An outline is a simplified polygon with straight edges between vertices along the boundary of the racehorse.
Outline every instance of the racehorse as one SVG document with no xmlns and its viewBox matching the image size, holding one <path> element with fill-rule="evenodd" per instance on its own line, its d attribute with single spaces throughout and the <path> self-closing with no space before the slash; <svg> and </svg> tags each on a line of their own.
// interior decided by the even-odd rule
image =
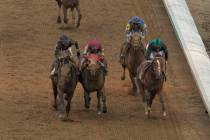
<svg viewBox="0 0 210 140">
<path fill-rule="evenodd" d="M 67 24 L 68 22 L 67 13 L 69 8 L 71 9 L 72 15 L 73 20 L 74 18 L 74 14 L 73 12 L 75 8 L 77 12 L 77 18 L 75 24 L 76 27 L 78 28 L 80 26 L 80 22 L 82 17 L 80 10 L 80 1 L 78 0 L 56 0 L 59 8 L 58 13 L 57 23 L 61 23 L 61 8 L 63 9 L 64 23 Z"/>
<path fill-rule="evenodd" d="M 163 57 L 159 56 L 155 56 L 152 60 L 148 60 L 143 62 L 138 68 L 137 71 L 137 75 L 138 77 L 136 81 L 139 88 L 140 92 L 142 96 L 143 101 L 145 104 L 145 116 L 146 114 L 149 118 L 150 117 L 152 102 L 156 95 L 158 95 L 161 104 L 163 115 L 164 116 L 166 116 L 166 112 L 164 100 L 163 93 L 162 91 L 165 79 L 165 61 Z"/>
<path fill-rule="evenodd" d="M 69 113 L 71 109 L 71 101 L 74 94 L 75 89 L 78 81 L 78 69 L 75 64 L 72 63 L 70 59 L 63 59 L 65 60 L 60 60 L 58 70 L 58 74 L 54 76 L 51 77 L 52 84 L 54 97 L 54 106 L 59 112 L 59 118 L 62 120 L 68 117 Z M 66 106 L 65 108 L 64 98 L 67 102 Z M 66 112 L 66 116 L 65 117 L 65 112 Z M 57 102 L 58 100 L 58 104 Z M 58 109 L 57 107 L 58 105 Z M 66 111 L 64 111 L 65 109 Z"/>
<path fill-rule="evenodd" d="M 135 80 L 137 73 L 137 68 L 145 59 L 145 49 L 142 43 L 141 38 L 139 34 L 140 33 L 133 33 L 132 37 L 131 35 L 131 39 L 130 43 L 125 43 L 122 45 L 129 45 L 127 46 L 128 50 L 126 52 L 125 57 L 124 59 L 120 58 L 121 59 L 120 61 L 123 69 L 123 73 L 121 79 L 124 80 L 125 80 L 125 72 L 126 68 L 128 69 L 130 77 L 132 84 L 132 95 L 135 95 L 137 91 L 137 87 L 135 81 Z M 125 46 L 122 46 L 121 52 L 122 54 L 123 47 Z"/>
<path fill-rule="evenodd" d="M 104 88 L 106 72 L 101 64 L 101 59 L 105 59 L 95 54 L 90 54 L 86 56 L 85 57 L 86 60 L 82 65 L 80 76 L 80 81 L 84 89 L 84 95 L 85 103 L 85 107 L 88 108 L 90 107 L 90 100 L 91 102 L 90 93 L 93 92 L 97 92 L 97 100 L 98 98 L 97 110 L 98 114 L 101 114 L 101 112 L 106 113 L 107 111 L 106 102 L 106 98 Z M 101 98 L 103 103 L 103 109 L 101 106 Z"/>
</svg>

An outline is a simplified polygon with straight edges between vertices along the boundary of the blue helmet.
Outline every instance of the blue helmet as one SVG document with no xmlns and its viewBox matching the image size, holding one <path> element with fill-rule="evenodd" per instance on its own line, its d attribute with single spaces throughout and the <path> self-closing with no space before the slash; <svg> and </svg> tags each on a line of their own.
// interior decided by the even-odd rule
<svg viewBox="0 0 210 140">
<path fill-rule="evenodd" d="M 145 21 L 144 23 L 144 20 L 137 16 L 133 16 L 130 21 L 132 23 L 137 24 L 144 25 Z"/>
<path fill-rule="evenodd" d="M 68 46 L 70 42 L 70 38 L 66 35 L 61 35 L 60 37 L 60 41 L 64 46 Z"/>
</svg>

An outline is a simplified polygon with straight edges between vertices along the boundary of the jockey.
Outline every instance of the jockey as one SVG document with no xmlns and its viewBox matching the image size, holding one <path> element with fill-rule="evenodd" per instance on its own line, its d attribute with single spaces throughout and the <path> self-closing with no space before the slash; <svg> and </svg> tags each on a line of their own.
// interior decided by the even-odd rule
<svg viewBox="0 0 210 140">
<path fill-rule="evenodd" d="M 165 65 L 166 63 L 167 65 L 168 57 L 168 50 L 166 46 L 162 41 L 162 40 L 158 38 L 154 38 L 156 39 L 151 40 L 148 44 L 146 48 L 146 58 L 147 60 L 151 60 L 156 56 L 153 56 L 153 52 L 155 52 L 162 56 L 163 58 L 164 56 L 165 61 Z M 143 74 L 145 70 L 145 69 L 144 67 L 142 71 L 141 69 L 140 76 L 140 78 L 143 83 L 144 78 Z M 165 66 L 165 73 L 164 71 L 165 76 L 165 80 L 166 80 L 166 64 Z M 148 61 L 145 63 L 146 64 Z"/>
<path fill-rule="evenodd" d="M 153 57 L 153 52 L 157 52 L 158 53 L 162 56 L 163 56 L 167 64 L 168 58 L 168 50 L 166 46 L 162 41 L 161 39 L 157 38 L 152 40 L 151 40 L 147 46 L 146 49 L 146 56 L 147 60 L 151 60 L 154 56 Z"/>
<path fill-rule="evenodd" d="M 99 55 L 103 55 L 104 57 L 104 51 L 103 47 L 99 41 L 95 39 L 92 40 L 91 39 L 85 47 L 83 54 L 87 55 L 91 53 L 98 54 Z"/>
<path fill-rule="evenodd" d="M 102 45 L 98 40 L 94 39 L 92 40 L 90 40 L 86 46 L 85 46 L 83 54 L 85 56 L 86 54 L 86 56 L 90 54 L 96 54 L 103 57 L 103 60 L 100 61 L 102 66 L 104 67 L 106 72 L 107 72 L 107 66 L 106 62 L 104 58 L 104 49 Z M 81 68 L 83 64 L 86 59 L 87 58 L 83 57 L 80 64 L 80 71 L 81 69 Z"/>
<path fill-rule="evenodd" d="M 147 32 L 147 26 L 144 21 L 144 20 L 137 16 L 133 16 L 128 22 L 128 24 L 126 26 L 126 44 L 130 43 L 131 38 L 132 34 L 136 32 L 140 34 L 138 35 L 140 35 L 142 39 L 144 39 Z M 124 45 L 121 52 L 121 56 L 119 57 L 124 58 L 127 51 L 129 47 L 129 45 Z"/>
<path fill-rule="evenodd" d="M 141 37 L 141 38 L 145 38 L 145 36 L 147 32 L 147 25 L 146 25 L 144 20 L 141 18 L 137 16 L 133 16 L 128 22 L 128 24 L 126 26 L 126 32 L 127 42 L 130 42 L 130 39 L 132 35 L 134 32 L 138 32 Z"/>
<path fill-rule="evenodd" d="M 51 71 L 50 76 L 55 76 L 53 75 L 57 74 L 58 69 L 59 65 L 59 62 L 65 59 L 70 59 L 76 66 L 76 63 L 73 58 L 72 47 L 75 47 L 77 50 L 77 55 L 78 59 L 80 56 L 80 52 L 77 41 L 74 40 L 70 38 L 66 35 L 62 35 L 62 37 L 61 35 L 58 42 L 57 42 L 54 54 L 55 56 L 55 60 L 52 67 Z"/>
</svg>

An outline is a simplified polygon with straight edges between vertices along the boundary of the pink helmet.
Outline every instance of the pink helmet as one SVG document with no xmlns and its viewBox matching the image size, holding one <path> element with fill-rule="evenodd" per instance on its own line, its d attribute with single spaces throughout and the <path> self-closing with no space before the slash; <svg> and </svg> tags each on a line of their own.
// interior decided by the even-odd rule
<svg viewBox="0 0 210 140">
<path fill-rule="evenodd" d="M 100 42 L 95 39 L 91 40 L 88 42 L 88 47 L 94 49 L 101 50 L 102 48 L 102 46 Z"/>
</svg>

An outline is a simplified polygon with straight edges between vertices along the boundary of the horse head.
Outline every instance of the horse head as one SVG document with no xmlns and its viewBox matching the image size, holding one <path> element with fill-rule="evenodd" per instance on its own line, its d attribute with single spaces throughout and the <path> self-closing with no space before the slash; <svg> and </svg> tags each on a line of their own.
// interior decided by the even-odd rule
<svg viewBox="0 0 210 140">
<path fill-rule="evenodd" d="M 155 76 L 155 78 L 159 80 L 159 79 L 163 78 L 165 61 L 163 57 L 157 57 L 157 56 L 153 58 L 152 63 L 152 70 Z"/>
<path fill-rule="evenodd" d="M 90 73 L 91 77 L 96 77 L 97 76 L 97 72 L 100 67 L 99 60 L 99 56 L 95 54 L 91 54 L 87 59 L 88 63 L 87 61 L 87 69 Z"/>
<path fill-rule="evenodd" d="M 132 34 L 131 39 L 131 44 L 134 49 L 134 50 L 138 50 L 142 45 L 141 39 L 142 41 L 141 35 L 140 37 L 139 33 L 136 32 Z"/>
</svg>

